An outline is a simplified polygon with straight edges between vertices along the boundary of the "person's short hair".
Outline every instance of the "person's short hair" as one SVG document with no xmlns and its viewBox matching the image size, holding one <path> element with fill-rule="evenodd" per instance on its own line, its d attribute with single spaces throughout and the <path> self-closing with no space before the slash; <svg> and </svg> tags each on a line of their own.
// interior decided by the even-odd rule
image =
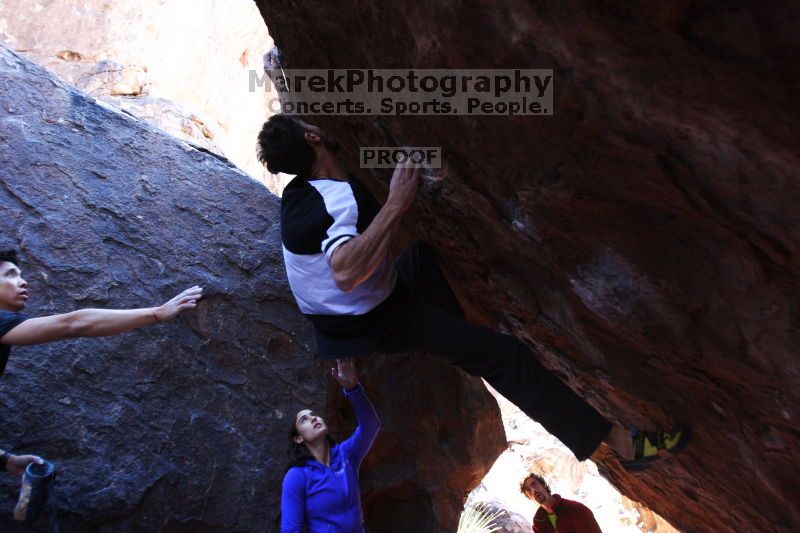
<svg viewBox="0 0 800 533">
<path fill-rule="evenodd" d="M 297 117 L 280 114 L 276 114 L 269 118 L 264 124 L 258 136 L 257 156 L 260 162 L 266 165 L 269 172 L 274 173 L 280 172 L 302 176 L 308 175 L 315 160 L 315 152 L 305 138 L 306 130 Z"/>
<path fill-rule="evenodd" d="M 552 493 L 552 492 L 548 484 L 543 477 L 534 473 L 530 473 L 527 477 L 524 478 L 520 485 L 520 492 L 527 497 L 527 494 L 525 490 L 525 486 L 528 480 L 532 479 L 536 480 L 547 489 L 548 493 Z"/>
<path fill-rule="evenodd" d="M 17 264 L 18 260 L 18 255 L 17 250 L 13 249 L 0 249 L 0 263 L 4 262 L 8 262 L 12 263 Z"/>
</svg>

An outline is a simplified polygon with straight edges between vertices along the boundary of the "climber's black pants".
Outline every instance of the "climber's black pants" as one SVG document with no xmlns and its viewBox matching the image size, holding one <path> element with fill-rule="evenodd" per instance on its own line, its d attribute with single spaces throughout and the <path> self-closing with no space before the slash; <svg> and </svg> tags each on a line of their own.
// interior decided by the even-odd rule
<svg viewBox="0 0 800 533">
<path fill-rule="evenodd" d="M 380 339 L 378 349 L 387 353 L 419 351 L 442 357 L 473 375 L 482 377 L 502 395 L 543 426 L 569 448 L 579 460 L 584 460 L 594 452 L 611 428 L 610 423 L 541 364 L 525 344 L 515 338 L 467 322 L 457 301 L 441 272 L 431 248 L 423 243 L 415 243 L 400 256 L 396 262 L 399 277 L 391 315 L 386 332 Z"/>
</svg>

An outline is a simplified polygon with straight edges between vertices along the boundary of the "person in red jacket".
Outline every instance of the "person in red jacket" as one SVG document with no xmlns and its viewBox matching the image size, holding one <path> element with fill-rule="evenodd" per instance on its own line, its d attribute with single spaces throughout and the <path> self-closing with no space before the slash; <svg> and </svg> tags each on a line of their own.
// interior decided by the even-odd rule
<svg viewBox="0 0 800 533">
<path fill-rule="evenodd" d="M 534 517 L 532 527 L 534 533 L 602 533 L 602 532 L 590 509 L 581 503 L 563 498 L 557 494 L 552 494 L 549 487 L 542 477 L 531 473 L 522 483 L 520 488 L 522 493 L 539 504 L 539 508 Z"/>
</svg>

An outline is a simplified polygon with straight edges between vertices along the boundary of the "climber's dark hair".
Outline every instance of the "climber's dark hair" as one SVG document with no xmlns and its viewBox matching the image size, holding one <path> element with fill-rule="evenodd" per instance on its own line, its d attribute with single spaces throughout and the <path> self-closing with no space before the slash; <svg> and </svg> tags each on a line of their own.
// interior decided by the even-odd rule
<svg viewBox="0 0 800 533">
<path fill-rule="evenodd" d="M 553 493 L 552 492 L 548 484 L 543 477 L 538 475 L 534 473 L 530 473 L 527 477 L 523 479 L 522 483 L 520 485 L 520 492 L 527 497 L 527 492 L 526 494 L 525 488 L 526 482 L 531 479 L 535 479 L 546 488 L 549 493 Z"/>
<path fill-rule="evenodd" d="M 18 258 L 18 254 L 17 250 L 13 249 L 0 249 L 0 263 L 4 262 L 8 262 L 12 263 L 17 264 Z"/>
<path fill-rule="evenodd" d="M 289 460 L 286 469 L 286 471 L 293 467 L 300 467 L 305 465 L 308 460 L 315 459 L 304 443 L 298 443 L 294 441 L 295 437 L 299 435 L 296 425 L 296 416 L 291 419 L 291 426 L 289 432 L 290 447 L 289 448 Z M 331 448 L 336 444 L 335 439 L 328 434 L 326 438 Z"/>
<path fill-rule="evenodd" d="M 258 136 L 257 156 L 260 162 L 266 165 L 269 172 L 274 173 L 282 172 L 289 174 L 304 176 L 309 174 L 315 159 L 315 152 L 305 138 L 306 130 L 297 117 L 280 114 L 276 114 L 269 118 L 264 124 Z"/>
</svg>

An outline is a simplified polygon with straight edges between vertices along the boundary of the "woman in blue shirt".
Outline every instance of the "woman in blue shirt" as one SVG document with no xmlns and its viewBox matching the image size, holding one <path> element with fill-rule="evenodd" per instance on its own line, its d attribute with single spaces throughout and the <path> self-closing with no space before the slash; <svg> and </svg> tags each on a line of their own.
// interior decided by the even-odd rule
<svg viewBox="0 0 800 533">
<path fill-rule="evenodd" d="M 360 533 L 364 531 L 358 479 L 358 472 L 360 465 L 378 434 L 380 423 L 376 413 L 359 382 L 354 359 L 337 359 L 337 367 L 331 370 L 332 375 L 344 389 L 344 394 L 354 407 L 359 425 L 351 436 L 339 445 L 330 436 L 324 420 L 312 410 L 301 410 L 296 414 L 290 433 L 292 441 L 291 461 L 283 482 L 281 510 L 281 533 L 314 533 L 327 532 Z"/>
</svg>

